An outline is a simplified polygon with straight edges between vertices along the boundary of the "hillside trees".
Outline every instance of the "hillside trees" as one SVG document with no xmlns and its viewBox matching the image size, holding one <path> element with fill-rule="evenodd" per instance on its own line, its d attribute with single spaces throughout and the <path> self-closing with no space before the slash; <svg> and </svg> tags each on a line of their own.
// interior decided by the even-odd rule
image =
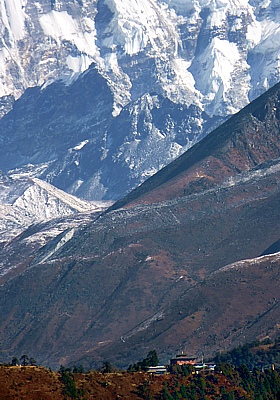
<svg viewBox="0 0 280 400">
<path fill-rule="evenodd" d="M 130 364 L 128 368 L 129 373 L 130 372 L 139 371 L 144 370 L 142 371 L 149 370 L 147 369 L 151 366 L 157 366 L 159 362 L 158 356 L 156 350 L 151 350 L 143 360 L 138 362 L 135 364 Z"/>
<path fill-rule="evenodd" d="M 22 361 L 22 365 L 25 366 L 27 366 L 28 365 L 29 357 L 25 354 L 21 356 L 20 360 Z"/>
<path fill-rule="evenodd" d="M 17 357 L 13 357 L 11 362 L 11 366 L 16 366 L 20 364 L 20 362 L 18 358 Z"/>
<path fill-rule="evenodd" d="M 18 359 L 17 357 L 13 357 L 10 364 L 12 366 L 20 366 L 18 365 L 26 366 L 30 365 L 31 366 L 37 366 L 37 361 L 32 357 L 29 358 L 26 354 L 24 354 Z"/>
<path fill-rule="evenodd" d="M 243 365 L 247 365 L 250 370 L 256 367 L 261 368 L 267 368 L 273 364 L 280 365 L 280 338 L 276 338 L 274 342 L 268 339 L 261 341 L 256 341 L 251 343 L 247 343 L 243 346 L 239 346 L 227 352 L 218 354 L 215 356 L 214 361 L 217 364 L 225 363 L 239 367 Z"/>
</svg>

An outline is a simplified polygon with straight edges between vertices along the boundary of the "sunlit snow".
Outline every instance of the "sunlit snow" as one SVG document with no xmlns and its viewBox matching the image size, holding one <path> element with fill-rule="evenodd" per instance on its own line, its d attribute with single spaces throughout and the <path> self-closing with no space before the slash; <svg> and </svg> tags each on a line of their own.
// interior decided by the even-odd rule
<svg viewBox="0 0 280 400">
<path fill-rule="evenodd" d="M 12 34 L 17 41 L 23 38 L 25 34 L 25 23 L 26 15 L 24 11 L 25 5 L 26 7 L 27 0 L 2 0 L 0 3 L 0 12 L 4 24 L 7 28 Z"/>
<path fill-rule="evenodd" d="M 82 149 L 89 141 L 90 140 L 87 140 L 83 141 L 78 144 L 74 147 L 73 146 L 73 150 L 77 151 Z"/>
<path fill-rule="evenodd" d="M 44 15 L 40 18 L 40 23 L 43 29 L 46 36 L 50 36 L 55 39 L 58 44 L 63 40 L 68 40 L 76 45 L 78 49 L 82 52 L 92 56 L 95 56 L 98 51 L 95 42 L 95 36 L 94 32 L 87 32 L 83 30 L 82 26 L 79 26 L 78 21 L 73 19 L 71 15 L 70 15 L 65 11 L 58 12 L 53 10 L 51 12 Z"/>
<path fill-rule="evenodd" d="M 88 0 L 81 2 L 67 0 L 58 2 L 25 0 L 1 0 L 0 5 L 0 33 L 2 39 L 0 49 L 0 96 L 9 95 L 19 98 L 28 87 L 37 86 L 44 88 L 59 78 L 70 84 L 93 63 L 111 91 L 114 99 L 111 113 L 116 116 L 126 107 L 132 119 L 130 123 L 131 131 L 124 133 L 123 141 L 112 151 L 111 147 L 116 141 L 107 137 L 105 131 L 100 160 L 106 166 L 106 159 L 113 152 L 112 161 L 123 165 L 137 184 L 195 143 L 205 127 L 207 118 L 225 117 L 239 110 L 280 79 L 280 10 L 276 1 L 219 0 L 105 0 L 99 3 Z M 71 181 L 67 190 L 75 192 L 87 185 L 87 192 L 92 199 L 96 190 L 99 199 L 104 197 L 107 189 L 101 166 L 97 167 L 95 173 L 87 182 L 82 170 L 84 166 L 82 155 L 88 148 L 86 139 L 97 134 L 94 130 L 89 134 L 90 117 L 86 116 L 84 121 L 77 128 L 77 136 L 66 150 L 71 157 L 71 166 L 77 175 Z M 155 122 L 153 111 L 162 106 L 155 101 L 157 96 L 177 104 L 194 108 L 191 121 L 179 134 L 173 117 L 166 118 L 164 129 Z M 198 128 L 195 139 L 191 132 L 193 126 Z M 25 162 L 35 162 L 32 158 Z M 29 172 L 24 172 L 24 176 L 29 176 Z M 37 192 L 41 186 L 36 184 Z M 196 117 L 196 105 L 199 109 Z M 140 118 L 145 115 L 143 123 Z"/>
<path fill-rule="evenodd" d="M 202 102 L 202 107 L 211 113 L 219 108 L 223 98 L 224 113 L 231 113 L 247 102 L 252 83 L 258 86 L 275 82 L 280 73 L 280 67 L 276 62 L 271 66 L 266 56 L 269 51 L 274 61 L 280 57 L 279 15 L 273 9 L 271 1 L 263 1 L 253 7 L 249 0 L 137 0 L 133 1 L 113 0 L 104 0 L 105 5 L 111 10 L 113 17 L 104 23 L 101 32 L 97 31 L 95 17 L 97 12 L 95 3 L 84 0 L 83 6 L 72 4 L 68 7 L 66 2 L 56 3 L 55 8 L 51 9 L 51 3 L 32 2 L 27 0 L 2 0 L 0 4 L 2 46 L 0 52 L 0 96 L 11 94 L 18 98 L 26 87 L 42 84 L 46 81 L 67 76 L 70 83 L 94 61 L 104 74 L 115 96 L 114 115 L 118 113 L 124 105 L 130 101 L 134 85 L 133 77 L 139 75 L 141 64 L 128 64 L 130 71 L 124 71 L 127 61 L 126 56 L 133 57 L 143 53 L 147 59 L 154 59 L 158 86 L 172 101 L 188 104 Z M 183 48 L 184 34 L 190 34 L 188 45 L 192 36 L 195 43 L 199 34 L 202 11 L 207 9 L 209 13 L 205 21 L 205 28 L 212 30 L 213 34 L 206 50 L 208 57 L 208 67 L 202 74 L 208 74 L 208 83 L 200 73 L 191 71 L 191 67 L 197 60 L 198 53 L 193 55 Z M 238 49 L 240 53 L 238 57 L 232 45 L 239 46 L 227 37 L 231 32 L 243 32 L 247 39 L 246 46 Z M 264 60 L 258 64 L 258 69 L 246 63 L 250 50 L 255 54 L 265 54 Z M 242 93 L 237 86 L 235 91 L 232 75 L 242 76 Z M 257 13 L 267 9 L 266 17 L 260 17 Z M 231 31 L 227 26 L 230 16 L 232 21 Z M 25 68 L 34 63 L 32 73 Z M 144 81 L 143 90 L 149 91 L 149 89 Z M 221 39 L 224 50 L 219 45 L 219 41 L 213 39 Z M 208 87 L 213 89 L 205 97 Z M 19 40 L 24 40 L 26 45 L 20 44 Z M 228 100 L 229 88 L 232 92 Z"/>
</svg>

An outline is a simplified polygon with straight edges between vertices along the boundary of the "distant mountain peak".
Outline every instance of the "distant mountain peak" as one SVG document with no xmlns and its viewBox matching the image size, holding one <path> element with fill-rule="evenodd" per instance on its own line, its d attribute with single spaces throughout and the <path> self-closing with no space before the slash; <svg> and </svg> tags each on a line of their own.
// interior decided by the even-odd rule
<svg viewBox="0 0 280 400">
<path fill-rule="evenodd" d="M 2 39 L 0 46 L 0 74 L 3 78 L 0 87 L 0 124 L 0 168 L 6 171 L 17 167 L 24 168 L 28 164 L 44 165 L 50 163 L 43 174 L 37 176 L 68 192 L 90 200 L 118 199 L 191 147 L 226 119 L 278 82 L 280 70 L 278 61 L 280 52 L 279 39 L 280 9 L 277 2 L 188 0 L 145 0 L 139 3 L 119 0 L 47 1 L 22 0 L 16 4 L 13 0 L 6 0 L 1 6 L 0 32 Z M 70 149 L 85 141 L 89 143 L 78 154 L 70 153 Z"/>
<path fill-rule="evenodd" d="M 112 203 L 100 202 L 91 202 L 79 199 L 56 188 L 52 185 L 37 178 L 28 178 L 18 177 L 15 172 L 14 175 L 7 176 L 3 175 L 1 178 L 0 199 L 0 205 L 1 221 L 0 226 L 1 242 L 7 241 L 19 234 L 31 225 L 35 223 L 44 222 L 60 217 L 60 218 L 82 212 L 94 212 L 99 213 L 107 208 Z"/>
</svg>

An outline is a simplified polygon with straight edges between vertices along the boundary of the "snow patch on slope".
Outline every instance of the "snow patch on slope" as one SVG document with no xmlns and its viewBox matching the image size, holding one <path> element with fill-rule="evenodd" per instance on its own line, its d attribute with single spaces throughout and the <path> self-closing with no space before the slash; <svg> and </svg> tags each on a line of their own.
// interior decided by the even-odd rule
<svg viewBox="0 0 280 400">
<path fill-rule="evenodd" d="M 110 68 L 117 65 L 122 66 L 122 57 L 127 55 L 132 56 L 145 52 L 151 58 L 156 60 L 156 76 L 163 90 L 171 100 L 178 101 L 189 104 L 193 101 L 198 104 L 199 103 L 198 94 L 194 86 L 194 80 L 191 74 L 188 70 L 190 63 L 179 56 L 179 50 L 181 47 L 181 41 L 178 27 L 180 23 L 184 22 L 183 17 L 176 15 L 175 11 L 168 8 L 166 4 L 153 0 L 144 0 L 132 2 L 125 2 L 118 0 L 106 0 L 105 2 L 108 6 L 114 15 L 105 31 L 106 36 L 101 45 L 111 50 L 107 59 L 110 63 Z M 123 55 L 118 51 L 121 47 Z"/>
<path fill-rule="evenodd" d="M 158 321 L 163 319 L 164 317 L 164 311 L 160 310 L 162 311 L 160 311 L 153 315 L 151 317 L 144 321 L 138 326 L 133 329 L 129 332 L 122 336 L 122 341 L 124 341 L 130 338 L 140 332 L 147 330 L 150 326 L 151 325 Z"/>
<path fill-rule="evenodd" d="M 221 268 L 213 273 L 214 274 L 222 273 L 229 270 L 236 269 L 236 270 L 241 269 L 252 266 L 252 265 L 266 263 L 267 261 L 274 262 L 280 260 L 280 252 L 277 252 L 272 254 L 256 257 L 251 259 L 247 259 L 241 260 L 225 266 Z"/>
<path fill-rule="evenodd" d="M 27 3 L 27 0 L 2 0 L 0 4 L 0 14 L 2 15 L 2 19 L 5 26 L 8 30 L 11 38 L 12 36 L 16 40 L 22 40 L 25 35 L 25 20 L 27 16 L 24 11 L 24 9 Z"/>
<path fill-rule="evenodd" d="M 93 202 L 82 200 L 66 193 L 48 183 L 36 178 L 19 178 L 19 177 L 13 179 L 9 178 L 0 180 L 0 241 L 6 241 L 18 234 L 32 224 L 57 218 L 71 215 L 75 213 L 100 212 L 107 208 L 112 203 L 100 202 Z"/>
<path fill-rule="evenodd" d="M 106 3 L 115 16 L 112 20 L 109 27 L 114 36 L 113 41 L 123 46 L 125 53 L 131 55 L 136 54 L 145 49 L 148 44 L 151 46 L 152 50 L 158 53 L 164 48 L 172 46 L 174 52 L 176 52 L 178 46 L 179 36 L 176 27 L 173 23 L 176 18 L 175 13 L 168 12 L 167 8 L 155 1 L 147 0 L 138 0 L 131 2 L 125 2 L 121 0 L 106 0 Z M 169 20 L 167 16 L 171 17 Z"/>
<path fill-rule="evenodd" d="M 96 33 L 91 20 L 87 18 L 82 21 L 75 19 L 66 11 L 56 11 L 52 10 L 52 11 L 41 16 L 39 20 L 45 35 L 53 38 L 60 47 L 62 41 L 68 41 L 74 44 L 81 53 L 80 57 L 74 57 L 70 55 L 67 58 L 67 65 L 76 73 L 82 73 L 88 68 L 94 58 L 99 58 L 99 51 L 95 43 L 96 39 Z M 83 26 L 84 23 L 87 26 Z"/>
<path fill-rule="evenodd" d="M 45 262 L 46 261 L 61 248 L 70 240 L 71 240 L 75 232 L 75 229 L 72 228 L 64 234 L 63 235 L 60 239 L 59 241 L 54 248 L 43 257 L 44 258 L 40 260 L 39 264 L 41 264 Z"/>
<path fill-rule="evenodd" d="M 83 141 L 76 145 L 73 149 L 73 150 L 78 151 L 82 149 L 89 141 L 90 140 L 86 140 L 84 141 Z"/>
<path fill-rule="evenodd" d="M 212 41 L 201 56 L 198 59 L 198 63 L 201 67 L 196 75 L 196 85 L 197 87 L 209 102 L 214 102 L 213 114 L 219 114 L 219 110 L 221 107 L 221 102 L 225 101 L 226 94 L 232 85 L 231 78 L 236 64 L 241 63 L 240 55 L 236 44 L 228 42 L 227 40 L 222 40 L 216 37 Z M 231 112 L 237 112 L 237 109 L 232 109 Z"/>
<path fill-rule="evenodd" d="M 56 188 L 48 183 L 36 178 L 31 179 L 36 185 L 30 185 L 24 192 L 13 204 L 13 206 L 25 212 L 26 215 L 34 216 L 36 221 L 41 221 L 46 220 L 64 215 L 68 215 L 74 212 L 85 212 L 90 210 L 101 211 L 101 209 L 94 204 L 77 198 L 64 192 L 61 190 Z"/>
</svg>

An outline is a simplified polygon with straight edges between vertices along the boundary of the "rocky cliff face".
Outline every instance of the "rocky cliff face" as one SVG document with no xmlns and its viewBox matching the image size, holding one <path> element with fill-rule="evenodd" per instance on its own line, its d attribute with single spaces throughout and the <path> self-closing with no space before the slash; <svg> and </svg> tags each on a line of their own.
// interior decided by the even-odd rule
<svg viewBox="0 0 280 400">
<path fill-rule="evenodd" d="M 223 120 L 277 82 L 279 78 L 279 6 L 276 1 L 260 2 L 242 0 L 229 2 L 206 0 L 193 1 L 161 0 L 135 2 L 115 0 L 81 1 L 54 0 L 37 2 L 30 0 L 5 0 L 0 7 L 1 29 L 0 56 L 1 60 L 0 115 L 8 114 L 0 122 L 1 160 L 0 168 L 7 170 L 29 164 L 50 163 L 40 176 L 63 189 L 89 199 L 117 199 L 196 143 Z"/>
<path fill-rule="evenodd" d="M 5 0 L 1 7 L 2 47 L 1 54 L 3 59 L 2 72 L 4 78 L 1 95 L 13 95 L 18 98 L 28 87 L 40 85 L 52 79 L 64 76 L 68 81 L 87 69 L 91 62 L 95 62 L 109 81 L 115 96 L 115 105 L 116 109 L 148 92 L 159 91 L 176 102 L 189 103 L 195 99 L 202 102 L 207 112 L 224 113 L 221 106 L 229 113 L 236 111 L 252 99 L 252 94 L 268 88 L 278 81 L 279 73 L 278 59 L 279 47 L 277 43 L 279 15 L 279 6 L 276 1 L 265 2 L 241 1 L 218 2 L 207 0 L 181 2 L 177 0 L 170 1 L 156 0 L 138 3 L 117 0 L 79 1 L 55 0 L 35 2 L 31 0 L 21 0 L 16 3 L 11 0 Z"/>
</svg>

